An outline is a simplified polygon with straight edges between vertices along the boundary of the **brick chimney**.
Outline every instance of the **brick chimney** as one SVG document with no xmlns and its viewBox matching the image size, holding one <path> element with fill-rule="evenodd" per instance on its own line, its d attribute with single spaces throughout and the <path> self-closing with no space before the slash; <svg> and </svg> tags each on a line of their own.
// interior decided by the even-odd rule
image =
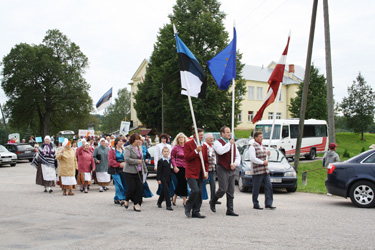
<svg viewBox="0 0 375 250">
<path fill-rule="evenodd" d="M 294 64 L 289 64 L 289 73 L 295 73 Z"/>
</svg>

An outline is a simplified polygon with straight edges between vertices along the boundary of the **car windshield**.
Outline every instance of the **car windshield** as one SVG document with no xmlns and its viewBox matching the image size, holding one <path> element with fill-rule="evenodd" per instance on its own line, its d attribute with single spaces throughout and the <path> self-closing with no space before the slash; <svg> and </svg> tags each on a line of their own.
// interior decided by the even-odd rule
<svg viewBox="0 0 375 250">
<path fill-rule="evenodd" d="M 4 146 L 0 145 L 0 152 L 9 152 Z"/>
<path fill-rule="evenodd" d="M 280 162 L 284 160 L 286 160 L 284 155 L 278 150 L 271 148 L 271 153 L 269 158 L 269 162 Z M 250 157 L 249 150 L 245 150 L 247 151 L 244 151 L 243 160 L 246 161 L 250 161 Z"/>
</svg>

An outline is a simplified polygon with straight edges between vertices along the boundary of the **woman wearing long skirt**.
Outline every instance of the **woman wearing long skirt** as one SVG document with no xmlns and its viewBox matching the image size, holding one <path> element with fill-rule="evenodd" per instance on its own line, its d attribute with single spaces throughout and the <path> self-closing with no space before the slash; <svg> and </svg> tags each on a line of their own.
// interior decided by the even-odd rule
<svg viewBox="0 0 375 250">
<path fill-rule="evenodd" d="M 99 146 L 95 148 L 93 155 L 93 156 L 95 163 L 96 180 L 100 187 L 99 192 L 107 191 L 111 179 L 109 174 L 107 173 L 108 169 L 108 155 L 109 149 L 106 145 L 105 139 L 101 138 L 99 142 Z"/>
<path fill-rule="evenodd" d="M 176 202 L 177 196 L 182 196 L 184 207 L 186 204 L 186 197 L 188 194 L 187 186 L 187 182 L 185 176 L 185 172 L 186 162 L 184 156 L 184 144 L 186 143 L 187 139 L 187 138 L 183 133 L 179 133 L 175 138 L 173 142 L 174 147 L 173 148 L 171 154 L 171 160 L 173 168 L 177 178 L 177 185 L 174 193 L 173 200 L 173 205 L 176 205 Z"/>
<path fill-rule="evenodd" d="M 125 165 L 124 158 L 123 142 L 120 137 L 117 137 L 114 141 L 114 146 L 109 150 L 108 155 L 108 162 L 109 164 L 108 173 L 112 174 L 113 182 L 114 180 L 115 190 L 114 203 L 122 206 L 124 203 L 125 198 L 125 194 L 127 187 L 124 177 L 123 169 Z"/>
<path fill-rule="evenodd" d="M 50 138 L 51 137 L 47 136 L 44 139 L 44 143 L 39 147 L 38 152 L 38 156 L 37 160 L 38 164 L 36 176 L 36 184 L 43 186 L 45 188 L 44 192 L 47 192 L 52 193 L 53 191 L 51 187 L 55 186 L 56 175 L 55 164 L 55 151 L 53 148 L 52 144 L 50 142 Z"/>
<path fill-rule="evenodd" d="M 88 187 L 91 183 L 91 171 L 95 171 L 95 164 L 92 151 L 91 151 L 90 147 L 90 143 L 86 142 L 83 146 L 77 149 L 76 155 L 78 155 L 78 171 L 77 182 L 80 186 L 81 184 L 80 190 L 81 192 L 88 193 Z"/>
<path fill-rule="evenodd" d="M 67 190 L 69 190 L 68 195 L 75 195 L 72 191 L 72 187 L 77 184 L 75 177 L 75 172 L 78 167 L 77 162 L 76 155 L 71 147 L 69 142 L 67 138 L 65 138 L 63 144 L 62 142 L 63 149 L 59 150 L 56 157 L 59 161 L 59 165 L 58 172 L 60 178 L 64 196 L 67 195 Z"/>
</svg>

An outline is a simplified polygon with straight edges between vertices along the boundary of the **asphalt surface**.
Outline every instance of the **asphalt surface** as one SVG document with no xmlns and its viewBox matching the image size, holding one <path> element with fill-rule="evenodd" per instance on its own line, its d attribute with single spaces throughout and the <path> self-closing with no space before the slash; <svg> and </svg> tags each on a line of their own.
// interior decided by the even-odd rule
<svg viewBox="0 0 375 250">
<path fill-rule="evenodd" d="M 283 191 L 276 191 L 274 195 L 274 204 L 277 210 L 252 210 L 251 193 L 240 193 L 236 187 L 234 203 L 235 211 L 241 216 L 237 217 L 226 216 L 225 199 L 222 205 L 218 205 L 216 214 L 210 211 L 208 201 L 203 201 L 201 213 L 208 216 L 204 219 L 188 218 L 184 215 L 182 199 L 178 199 L 174 212 L 165 210 L 165 202 L 162 210 L 156 207 L 157 196 L 145 200 L 140 213 L 133 211 L 131 205 L 128 210 L 113 203 L 114 188 L 111 184 L 109 192 L 98 193 L 99 185 L 92 185 L 88 194 L 82 193 L 76 190 L 74 196 L 64 196 L 59 188 L 55 186 L 53 194 L 43 193 L 43 187 L 35 185 L 35 168 L 25 162 L 14 167 L 0 166 L 0 249 L 167 249 L 328 249 L 375 249 L 375 240 L 373 235 L 375 218 L 373 209 L 360 209 L 353 206 L 350 201 L 340 197 L 302 193 L 287 193 Z M 155 195 L 157 184 L 154 177 L 147 181 Z M 264 195 L 260 194 L 260 202 L 264 204 Z"/>
</svg>

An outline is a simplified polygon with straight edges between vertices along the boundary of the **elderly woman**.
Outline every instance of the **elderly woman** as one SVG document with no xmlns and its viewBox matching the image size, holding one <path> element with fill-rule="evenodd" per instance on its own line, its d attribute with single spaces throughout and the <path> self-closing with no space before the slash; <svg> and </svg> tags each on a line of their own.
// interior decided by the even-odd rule
<svg viewBox="0 0 375 250">
<path fill-rule="evenodd" d="M 93 154 L 90 147 L 90 143 L 86 142 L 83 146 L 78 149 L 77 150 L 76 154 L 78 155 L 78 169 L 77 182 L 80 186 L 81 184 L 80 190 L 81 192 L 88 193 L 88 187 L 91 183 L 91 171 L 95 170 L 95 164 L 93 156 Z"/>
<path fill-rule="evenodd" d="M 68 196 L 69 195 L 75 195 L 72 191 L 72 187 L 77 184 L 75 177 L 75 172 L 77 168 L 78 168 L 77 163 L 76 155 L 71 147 L 69 142 L 67 138 L 65 138 L 63 143 L 62 144 L 63 148 L 62 149 L 58 151 L 56 158 L 58 159 L 59 163 L 58 174 L 60 178 L 63 191 L 63 195 L 67 195 L 67 190 L 69 190 Z"/>
<path fill-rule="evenodd" d="M 108 169 L 108 155 L 109 149 L 106 145 L 105 139 L 101 138 L 99 142 L 100 146 L 96 147 L 94 151 L 93 156 L 95 163 L 96 179 L 98 184 L 100 185 L 99 192 L 107 191 L 108 189 L 107 185 L 108 186 L 110 182 L 110 175 L 107 173 Z"/>
<path fill-rule="evenodd" d="M 125 194 L 127 186 L 125 182 L 124 176 L 123 169 L 125 165 L 124 156 L 123 142 L 120 137 L 117 137 L 114 141 L 114 146 L 109 150 L 108 155 L 108 161 L 109 165 L 108 169 L 108 173 L 112 175 L 113 181 L 114 181 L 115 189 L 114 203 L 122 206 L 124 203 L 125 198 Z"/>
<path fill-rule="evenodd" d="M 51 187 L 56 185 L 55 184 L 56 177 L 55 162 L 55 151 L 51 143 L 50 142 L 50 138 L 51 137 L 47 136 L 44 139 L 44 143 L 39 147 L 37 156 L 38 156 L 37 160 L 38 164 L 36 176 L 36 184 L 44 186 L 45 190 L 43 191 L 46 192 L 52 193 L 53 191 Z M 48 192 L 47 190 L 48 187 Z"/>
<path fill-rule="evenodd" d="M 134 211 L 140 212 L 141 208 L 140 207 L 142 203 L 143 186 L 143 182 L 142 180 L 143 174 L 147 174 L 147 169 L 144 163 L 143 158 L 142 151 L 138 148 L 140 137 L 138 134 L 132 134 L 129 140 L 129 145 L 125 149 L 125 165 L 124 170 L 125 180 L 127 185 L 127 189 L 125 201 L 124 205 L 126 209 L 129 204 L 129 200 L 132 200 L 134 204 Z"/>
<path fill-rule="evenodd" d="M 183 204 L 186 205 L 186 197 L 188 193 L 187 188 L 187 182 L 185 176 L 185 172 L 186 162 L 184 156 L 184 145 L 187 141 L 187 137 L 183 133 L 179 133 L 175 138 L 172 144 L 174 146 L 171 153 L 171 160 L 174 171 L 176 174 L 177 180 L 177 184 L 176 188 L 174 192 L 173 201 L 173 205 L 177 204 L 176 203 L 177 196 L 182 196 L 183 200 Z"/>
</svg>

